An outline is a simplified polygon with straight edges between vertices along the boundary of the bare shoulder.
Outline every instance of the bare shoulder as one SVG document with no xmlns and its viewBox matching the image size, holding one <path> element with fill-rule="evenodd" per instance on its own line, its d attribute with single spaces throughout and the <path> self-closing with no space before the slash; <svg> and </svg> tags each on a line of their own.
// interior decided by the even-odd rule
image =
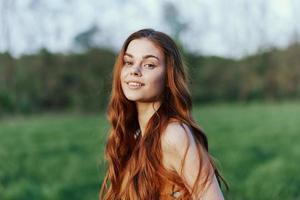
<svg viewBox="0 0 300 200">
<path fill-rule="evenodd" d="M 173 121 L 168 124 L 166 128 L 162 134 L 161 142 L 162 148 L 163 153 L 168 154 L 176 154 L 183 155 L 188 147 L 194 144 L 195 142 L 193 138 L 192 133 L 189 127 L 185 124 L 178 121 Z"/>
<path fill-rule="evenodd" d="M 189 150 L 194 149 L 196 150 L 196 145 L 192 135 L 192 133 L 189 127 L 185 124 L 175 121 L 177 122 L 170 122 L 163 133 L 161 139 L 162 153 L 164 166 L 169 169 L 174 169 L 179 172 L 181 166 L 181 162 L 185 159 L 187 151 L 192 152 Z M 195 151 L 194 153 L 197 154 Z"/>
<path fill-rule="evenodd" d="M 162 157 L 164 167 L 168 169 L 175 170 L 182 179 L 187 188 L 191 193 L 194 186 L 199 187 L 198 191 L 201 193 L 193 194 L 196 196 L 204 194 L 202 199 L 214 199 L 223 200 L 223 197 L 217 181 L 214 174 L 214 169 L 209 158 L 209 154 L 201 146 L 197 144 L 193 136 L 192 130 L 186 124 L 176 121 L 174 122 L 170 122 L 167 126 L 161 137 L 162 153 Z M 201 177 L 198 180 L 206 180 L 203 182 L 199 181 L 197 182 L 197 177 Z"/>
</svg>

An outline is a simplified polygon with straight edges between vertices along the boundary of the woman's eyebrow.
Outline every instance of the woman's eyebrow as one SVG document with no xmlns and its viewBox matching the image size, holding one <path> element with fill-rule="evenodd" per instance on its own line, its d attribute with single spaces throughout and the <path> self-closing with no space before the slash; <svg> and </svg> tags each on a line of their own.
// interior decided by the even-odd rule
<svg viewBox="0 0 300 200">
<path fill-rule="evenodd" d="M 125 52 L 124 56 L 128 56 L 132 58 L 133 58 L 133 55 L 130 54 Z"/>
<path fill-rule="evenodd" d="M 157 56 L 151 55 L 147 55 L 143 56 L 143 59 L 152 58 L 154 58 L 158 60 L 159 62 L 159 58 Z"/>
<path fill-rule="evenodd" d="M 154 58 L 158 60 L 159 61 L 160 60 L 157 56 L 149 54 L 150 55 L 145 55 L 141 58 L 145 59 L 150 58 Z M 134 56 L 128 53 L 125 53 L 124 56 L 127 56 L 133 58 Z"/>
</svg>

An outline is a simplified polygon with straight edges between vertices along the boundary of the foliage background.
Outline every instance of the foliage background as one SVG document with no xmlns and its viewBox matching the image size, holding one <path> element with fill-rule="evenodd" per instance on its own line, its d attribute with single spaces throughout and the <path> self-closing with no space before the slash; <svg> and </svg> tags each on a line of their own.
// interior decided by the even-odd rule
<svg viewBox="0 0 300 200">
<path fill-rule="evenodd" d="M 44 49 L 35 55 L 25 55 L 19 58 L 14 58 L 7 53 L 0 54 L 0 115 L 3 113 L 27 113 L 42 112 L 52 110 L 74 110 L 82 112 L 99 111 L 104 109 L 109 97 L 111 75 L 116 55 L 117 54 L 108 49 L 92 48 L 85 52 L 80 54 L 53 54 Z M 299 99 L 300 95 L 300 59 L 299 55 L 300 49 L 300 45 L 295 42 L 285 49 L 271 49 L 238 60 L 213 56 L 209 57 L 195 54 L 187 52 L 182 46 L 182 52 L 189 70 L 190 80 L 190 87 L 195 103 L 201 103 L 221 101 L 228 101 L 232 102 L 258 100 L 274 101 L 283 100 L 292 100 Z"/>
</svg>

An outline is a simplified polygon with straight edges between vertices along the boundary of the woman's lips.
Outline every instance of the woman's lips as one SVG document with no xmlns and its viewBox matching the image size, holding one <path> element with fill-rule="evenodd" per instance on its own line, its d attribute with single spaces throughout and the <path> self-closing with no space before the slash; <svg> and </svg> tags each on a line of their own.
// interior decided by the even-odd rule
<svg viewBox="0 0 300 200">
<path fill-rule="evenodd" d="M 140 82 L 132 81 L 128 81 L 127 84 L 129 88 L 134 89 L 138 89 L 142 87 L 143 85 L 144 87 L 144 84 Z"/>
</svg>

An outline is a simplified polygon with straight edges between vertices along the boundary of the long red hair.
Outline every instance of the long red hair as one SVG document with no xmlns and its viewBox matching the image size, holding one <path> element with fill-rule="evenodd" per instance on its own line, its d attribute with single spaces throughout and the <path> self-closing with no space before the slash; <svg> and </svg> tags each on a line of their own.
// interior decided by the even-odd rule
<svg viewBox="0 0 300 200">
<path fill-rule="evenodd" d="M 199 173 L 191 193 L 198 192 L 200 184 L 203 188 L 208 184 L 214 171 L 218 180 L 223 180 L 215 166 L 214 162 L 208 152 L 208 146 L 207 137 L 191 116 L 192 103 L 190 93 L 187 86 L 187 79 L 184 65 L 179 51 L 173 40 L 167 35 L 161 32 L 150 29 L 143 29 L 132 34 L 127 38 L 116 60 L 113 73 L 113 80 L 111 96 L 108 106 L 107 116 L 111 126 L 106 146 L 106 151 L 105 153 L 108 166 L 107 171 L 100 192 L 99 199 L 108 200 L 116 200 L 120 199 L 133 200 L 139 199 L 143 200 L 154 199 L 159 199 L 160 188 L 162 179 L 167 179 L 180 186 L 184 187 L 184 181 L 175 173 L 167 170 L 163 167 L 162 160 L 161 135 L 172 118 L 189 126 L 196 142 L 199 152 L 199 161 L 202 165 L 201 161 L 204 156 L 209 157 L 210 163 L 214 170 L 208 170 L 204 171 L 205 167 L 200 165 Z M 134 102 L 130 101 L 125 97 L 121 87 L 120 74 L 124 63 L 123 58 L 129 44 L 133 39 L 145 38 L 153 42 L 163 53 L 165 57 L 165 65 L 167 70 L 166 85 L 161 106 L 150 119 L 145 130 L 143 137 L 136 139 L 135 134 L 139 128 L 137 110 Z"/>
</svg>

